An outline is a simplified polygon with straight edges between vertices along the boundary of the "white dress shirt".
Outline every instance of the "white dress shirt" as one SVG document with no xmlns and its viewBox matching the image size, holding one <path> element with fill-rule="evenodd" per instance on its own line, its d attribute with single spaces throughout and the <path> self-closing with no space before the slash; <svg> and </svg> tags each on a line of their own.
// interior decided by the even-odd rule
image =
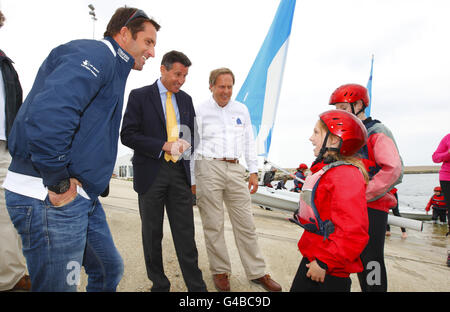
<svg viewBox="0 0 450 312">
<path fill-rule="evenodd" d="M 250 116 L 247 107 L 242 103 L 232 100 L 224 107 L 218 105 L 211 95 L 211 98 L 195 107 L 199 138 L 199 143 L 195 150 L 195 155 L 194 159 L 211 158 L 217 158 L 238 159 L 244 156 L 249 172 L 254 173 L 258 172 L 258 163 L 252 126 Z M 191 182 L 195 185 L 194 160 L 191 163 Z"/>
</svg>

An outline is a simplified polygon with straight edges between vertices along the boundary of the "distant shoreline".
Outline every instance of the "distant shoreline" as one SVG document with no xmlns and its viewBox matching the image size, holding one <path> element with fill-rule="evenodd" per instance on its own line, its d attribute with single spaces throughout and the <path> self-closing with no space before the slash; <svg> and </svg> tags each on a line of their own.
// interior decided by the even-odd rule
<svg viewBox="0 0 450 312">
<path fill-rule="evenodd" d="M 404 174 L 423 174 L 438 173 L 440 169 L 441 165 L 438 165 L 434 166 L 405 166 L 405 169 Z M 279 170 L 278 170 L 275 175 L 274 181 L 275 180 L 281 180 L 284 175 L 285 177 L 285 174 Z M 285 170 L 293 174 L 296 172 L 296 168 L 285 168 Z M 259 170 L 259 176 L 261 176 L 262 172 L 263 171 Z M 293 178 L 288 178 L 289 181 Z"/>
<path fill-rule="evenodd" d="M 438 173 L 441 167 L 441 165 L 436 165 L 438 166 L 405 166 L 405 174 L 412 174 L 431 173 Z"/>
</svg>

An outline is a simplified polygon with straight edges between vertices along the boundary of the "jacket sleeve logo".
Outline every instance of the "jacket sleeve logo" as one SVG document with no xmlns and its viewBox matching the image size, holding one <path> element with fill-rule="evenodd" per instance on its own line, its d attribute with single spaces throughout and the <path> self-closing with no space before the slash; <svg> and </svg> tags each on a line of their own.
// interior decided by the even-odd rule
<svg viewBox="0 0 450 312">
<path fill-rule="evenodd" d="M 92 65 L 88 60 L 84 60 L 81 64 L 81 66 L 87 69 L 96 77 L 98 76 L 99 72 L 99 70 Z"/>
</svg>

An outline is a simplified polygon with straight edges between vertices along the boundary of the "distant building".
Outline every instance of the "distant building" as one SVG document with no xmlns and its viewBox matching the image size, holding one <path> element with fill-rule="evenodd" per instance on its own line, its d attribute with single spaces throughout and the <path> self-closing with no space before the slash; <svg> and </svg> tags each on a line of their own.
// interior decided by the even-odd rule
<svg viewBox="0 0 450 312">
<path fill-rule="evenodd" d="M 117 158 L 113 173 L 116 177 L 125 178 L 133 178 L 133 168 L 131 160 L 133 156 L 132 154 L 127 154 Z"/>
</svg>

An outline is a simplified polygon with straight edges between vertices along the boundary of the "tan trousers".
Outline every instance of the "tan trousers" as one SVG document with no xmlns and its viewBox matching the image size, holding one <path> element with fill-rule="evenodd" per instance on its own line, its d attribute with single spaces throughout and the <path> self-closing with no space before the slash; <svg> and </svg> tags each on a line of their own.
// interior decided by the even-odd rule
<svg viewBox="0 0 450 312">
<path fill-rule="evenodd" d="M 231 273 L 231 264 L 226 245 L 224 233 L 224 203 L 227 208 L 240 258 L 248 279 L 256 279 L 265 275 L 265 263 L 257 241 L 251 206 L 251 199 L 245 177 L 245 168 L 240 165 L 218 160 L 196 160 L 195 169 L 197 197 L 197 205 L 201 215 L 211 274 Z"/>
<path fill-rule="evenodd" d="M 6 208 L 4 188 L 0 187 L 0 287 L 0 291 L 8 290 L 12 289 L 15 285 L 26 273 L 26 263 L 22 253 L 22 250 L 20 238 L 10 219 L 9 214 Z M 9 152 L 6 149 L 6 142 L 0 140 L 0 186 L 2 185 L 6 175 L 11 159 Z"/>
</svg>

